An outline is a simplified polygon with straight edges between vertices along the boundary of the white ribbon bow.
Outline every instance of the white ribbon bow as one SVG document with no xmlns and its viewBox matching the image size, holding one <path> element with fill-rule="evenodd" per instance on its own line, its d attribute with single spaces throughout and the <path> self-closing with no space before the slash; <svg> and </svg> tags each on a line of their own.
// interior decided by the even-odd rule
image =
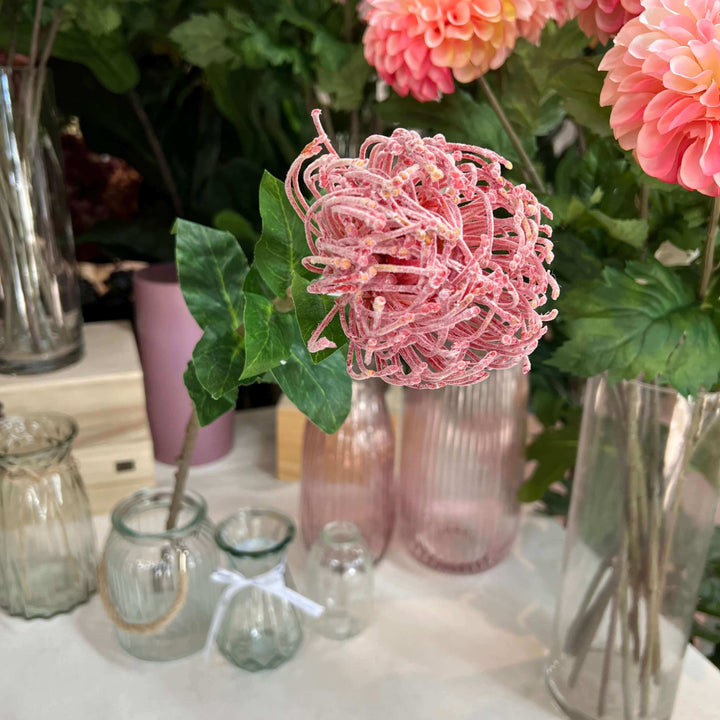
<svg viewBox="0 0 720 720">
<path fill-rule="evenodd" d="M 210 578 L 214 583 L 221 584 L 226 586 L 217 604 L 210 627 L 204 650 L 205 659 L 208 658 L 226 612 L 234 596 L 241 590 L 247 587 L 253 587 L 287 601 L 307 614 L 317 618 L 324 612 L 324 607 L 286 586 L 285 581 L 285 561 L 263 574 L 248 578 L 238 571 L 221 568 L 211 574 Z"/>
</svg>

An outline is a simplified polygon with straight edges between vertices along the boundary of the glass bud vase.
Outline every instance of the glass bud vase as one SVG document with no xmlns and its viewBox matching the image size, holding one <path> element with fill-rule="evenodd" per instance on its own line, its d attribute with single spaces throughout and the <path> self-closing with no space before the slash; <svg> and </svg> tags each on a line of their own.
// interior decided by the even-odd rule
<svg viewBox="0 0 720 720">
<path fill-rule="evenodd" d="M 96 555 L 94 530 L 88 501 L 80 475 L 71 454 L 72 443 L 77 433 L 77 426 L 71 418 L 58 414 L 47 413 L 0 419 L 0 605 L 12 614 L 28 618 L 47 617 L 66 611 L 87 600 L 96 588 Z"/>
<path fill-rule="evenodd" d="M 554 698 L 571 718 L 615 720 L 666 720 L 670 719 L 706 556 L 714 526 L 720 467 L 720 397 L 714 393 L 688 400 L 669 389 L 633 381 L 610 386 L 603 376 L 588 381 L 565 548 L 561 590 L 556 612 L 553 648 L 547 666 L 547 681 Z"/>
<path fill-rule="evenodd" d="M 483 382 L 469 386 L 450 386 L 437 390 L 405 390 L 398 504 L 400 532 L 407 549 L 419 561 L 437 570 L 461 573 L 474 573 L 495 565 L 507 554 L 517 534 L 520 509 L 516 494 L 523 477 L 528 385 L 520 365 L 506 370 L 495 371 Z"/>
<path fill-rule="evenodd" d="M 71 225 L 65 197 L 64 182 L 53 95 L 43 71 L 33 68 L 0 68 L 0 238 L 0 372 L 17 374 L 44 372 L 60 368 L 78 360 L 83 352 L 81 307 Z"/>
<path fill-rule="evenodd" d="M 329 638 L 342 640 L 358 634 L 368 625 L 373 610 L 373 558 L 356 526 L 346 520 L 327 524 L 312 547 L 308 561 L 308 596 L 325 608 L 323 614 L 313 622 L 316 632 Z"/>
<path fill-rule="evenodd" d="M 394 520 L 394 433 L 384 397 L 385 385 L 381 380 L 354 381 L 351 410 L 345 422 L 335 434 L 327 435 L 308 421 L 305 428 L 302 461 L 301 498 L 301 533 L 307 549 L 319 537 L 323 527 L 331 521 L 350 521 L 358 527 L 376 562 L 381 559 L 391 538 Z"/>
<path fill-rule="evenodd" d="M 298 611 L 286 600 L 255 586 L 247 586 L 235 594 L 226 610 L 217 635 L 217 647 L 230 662 L 241 668 L 252 672 L 276 668 L 294 656 L 302 641 L 303 635 Z M 220 523 L 215 536 L 217 544 L 226 555 L 230 568 L 240 573 L 246 578 L 255 578 L 280 567 L 287 586 L 294 589 L 291 577 L 285 566 L 287 549 L 295 534 L 295 526 L 287 516 L 272 510 L 245 508 Z"/>
<path fill-rule="evenodd" d="M 174 529 L 166 530 L 166 524 L 172 495 L 169 491 L 139 490 L 117 505 L 112 514 L 112 529 L 107 541 L 100 567 L 100 593 L 109 616 L 115 625 L 119 644 L 129 653 L 141 659 L 159 661 L 178 659 L 199 651 L 204 645 L 219 592 L 209 577 L 221 561 L 213 537 L 213 527 L 208 519 L 206 503 L 198 494 L 185 492 Z"/>
</svg>

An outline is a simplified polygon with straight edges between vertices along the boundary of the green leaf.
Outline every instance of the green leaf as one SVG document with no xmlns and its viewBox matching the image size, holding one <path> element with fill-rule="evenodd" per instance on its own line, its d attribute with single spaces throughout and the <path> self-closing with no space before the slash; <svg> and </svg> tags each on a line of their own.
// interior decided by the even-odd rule
<svg viewBox="0 0 720 720">
<path fill-rule="evenodd" d="M 334 300 L 328 296 L 309 293 L 307 289 L 311 281 L 294 274 L 292 282 L 292 294 L 298 323 L 303 340 L 306 344 L 315 330 L 334 306 Z M 336 348 L 331 348 L 312 354 L 313 362 L 318 363 L 331 355 L 347 343 L 347 339 L 342 329 L 339 312 L 329 324 L 322 335 L 335 343 Z"/>
<path fill-rule="evenodd" d="M 208 327 L 193 350 L 192 359 L 198 381 L 212 395 L 214 399 L 218 399 L 237 388 L 245 364 L 245 344 L 243 336 L 239 332 L 226 329 L 219 332 L 213 327 Z"/>
<path fill-rule="evenodd" d="M 290 356 L 290 349 L 293 338 L 293 328 L 295 324 L 292 313 L 281 313 L 275 310 L 271 301 L 262 296 L 248 293 L 245 297 L 245 309 L 244 314 L 246 359 L 243 378 L 261 374 L 274 368 Z"/>
<path fill-rule="evenodd" d="M 598 135 L 606 136 L 611 134 L 609 107 L 601 107 L 599 102 L 604 76 L 597 68 L 601 56 L 566 59 L 555 61 L 550 79 L 551 86 L 562 96 L 565 109 L 576 121 Z"/>
<path fill-rule="evenodd" d="M 213 220 L 213 224 L 217 229 L 224 230 L 233 234 L 240 243 L 241 247 L 247 258 L 252 258 L 255 246 L 259 238 L 258 234 L 249 221 L 240 214 L 233 210 L 227 209 L 221 211 L 214 216 Z"/>
<path fill-rule="evenodd" d="M 564 427 L 557 428 L 546 428 L 528 447 L 526 456 L 528 460 L 537 460 L 537 465 L 531 478 L 522 484 L 518 491 L 518 498 L 520 502 L 534 502 L 540 500 L 553 483 L 560 482 L 575 463 L 578 445 L 581 414 L 581 409 L 574 409 Z"/>
<path fill-rule="evenodd" d="M 673 386 L 683 395 L 694 394 L 701 388 L 711 389 L 720 374 L 720 339 L 711 320 L 697 305 L 694 291 L 677 275 L 654 260 L 645 262 L 628 262 L 624 272 L 606 266 L 602 279 L 584 283 L 571 290 L 560 303 L 560 311 L 565 320 L 570 339 L 556 353 L 551 363 L 565 371 L 587 377 L 607 371 L 615 378 L 631 379 L 643 373 L 648 380 L 657 377 Z"/>
<path fill-rule="evenodd" d="M 201 426 L 206 426 L 235 407 L 237 396 L 237 389 L 229 392 L 218 399 L 214 399 L 207 391 L 198 380 L 193 362 L 191 360 L 184 375 L 184 382 L 191 399 L 195 406 Z"/>
<path fill-rule="evenodd" d="M 140 79 L 140 72 L 129 50 L 122 34 L 118 31 L 102 35 L 95 35 L 76 27 L 72 27 L 59 33 L 53 48 L 53 56 L 65 60 L 81 63 L 90 69 L 100 82 L 110 91 L 116 93 L 124 93 L 136 86 Z"/>
<path fill-rule="evenodd" d="M 179 45 L 184 58 L 192 64 L 204 69 L 212 64 L 221 64 L 230 62 L 235 58 L 235 54 L 226 44 L 230 35 L 230 28 L 227 21 L 219 13 L 211 12 L 203 15 L 192 14 L 189 19 L 175 27 L 169 34 L 170 39 Z"/>
<path fill-rule="evenodd" d="M 287 396 L 305 416 L 327 434 L 332 434 L 338 430 L 349 413 L 352 396 L 352 382 L 346 368 L 346 361 L 343 353 L 336 353 L 317 364 L 313 362 L 301 336 L 299 328 L 294 322 L 295 337 L 291 346 L 289 359 L 272 370 L 273 376 Z"/>
<path fill-rule="evenodd" d="M 370 79 L 373 71 L 365 59 L 362 46 L 353 48 L 348 60 L 337 70 L 333 69 L 334 64 L 337 60 L 337 53 L 331 54 L 323 60 L 317 70 L 317 86 L 331 97 L 331 105 L 334 109 L 342 111 L 351 111 L 359 108 L 363 101 L 365 86 Z"/>
<path fill-rule="evenodd" d="M 311 275 L 302 265 L 301 260 L 310 253 L 305 237 L 304 225 L 290 204 L 285 193 L 284 184 L 265 170 L 260 187 L 259 203 L 262 220 L 262 235 L 255 249 L 255 260 L 254 265 L 267 285 L 277 297 L 284 298 L 292 282 L 293 273 L 307 277 Z"/>
<path fill-rule="evenodd" d="M 218 332 L 237 330 L 242 323 L 243 303 L 243 284 L 249 269 L 247 261 L 234 236 L 228 232 L 217 230 L 184 220 L 178 220 L 176 224 L 176 255 L 179 281 L 187 307 L 203 330 L 211 326 Z"/>
<path fill-rule="evenodd" d="M 243 290 L 244 294 L 253 294 L 262 296 L 272 301 L 275 297 L 273 293 L 263 280 L 254 264 L 250 269 L 245 279 Z"/>
<path fill-rule="evenodd" d="M 417 128 L 424 133 L 437 132 L 442 133 L 450 142 L 464 142 L 490 148 L 514 162 L 519 160 L 515 151 L 497 117 L 488 105 L 475 101 L 466 91 L 458 90 L 452 94 L 444 96 L 440 102 L 419 103 L 410 97 L 402 98 L 393 94 L 385 101 L 375 106 L 381 118 L 389 123 L 396 123 L 409 127 Z M 528 141 L 531 146 L 534 141 L 531 137 Z"/>
</svg>

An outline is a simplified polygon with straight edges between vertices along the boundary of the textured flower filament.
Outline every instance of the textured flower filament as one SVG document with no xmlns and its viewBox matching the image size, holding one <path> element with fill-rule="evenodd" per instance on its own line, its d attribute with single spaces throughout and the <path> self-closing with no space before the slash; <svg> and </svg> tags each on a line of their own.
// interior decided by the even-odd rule
<svg viewBox="0 0 720 720">
<path fill-rule="evenodd" d="M 447 142 L 442 135 L 422 139 L 417 133 L 398 128 L 390 137 L 373 135 L 362 144 L 359 158 L 339 158 L 319 123 L 319 111 L 313 111 L 318 136 L 293 163 L 286 180 L 286 193 L 304 223 L 310 255 L 303 260 L 305 267 L 320 276 L 307 290 L 334 297 L 334 307 L 312 334 L 307 345 L 312 352 L 335 346 L 323 334 L 336 314 L 349 341 L 348 372 L 356 379 L 378 376 L 391 383 L 426 388 L 476 383 L 492 371 L 521 363 L 529 370 L 529 357 L 556 311 L 539 314 L 549 290 L 557 298 L 558 286 L 543 264 L 553 259 L 549 228 L 540 216 L 550 214 L 524 185 L 514 186 L 501 176 L 501 166 L 509 164 L 495 153 L 472 146 Z"/>
</svg>

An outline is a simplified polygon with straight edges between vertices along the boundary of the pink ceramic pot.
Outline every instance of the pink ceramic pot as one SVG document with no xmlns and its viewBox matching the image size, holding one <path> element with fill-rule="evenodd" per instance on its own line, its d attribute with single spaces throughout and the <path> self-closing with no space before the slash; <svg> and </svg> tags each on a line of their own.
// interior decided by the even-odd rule
<svg viewBox="0 0 720 720">
<path fill-rule="evenodd" d="M 203 332 L 187 309 L 178 282 L 174 263 L 155 264 L 135 273 L 133 277 L 136 331 L 144 376 L 147 409 L 156 459 L 165 463 L 174 464 L 181 448 L 185 427 L 191 412 L 191 402 L 183 382 L 183 376 L 195 345 Z M 234 412 L 230 411 L 216 421 L 200 430 L 191 463 L 197 465 L 217 460 L 227 454 L 232 448 L 234 432 Z"/>
</svg>

